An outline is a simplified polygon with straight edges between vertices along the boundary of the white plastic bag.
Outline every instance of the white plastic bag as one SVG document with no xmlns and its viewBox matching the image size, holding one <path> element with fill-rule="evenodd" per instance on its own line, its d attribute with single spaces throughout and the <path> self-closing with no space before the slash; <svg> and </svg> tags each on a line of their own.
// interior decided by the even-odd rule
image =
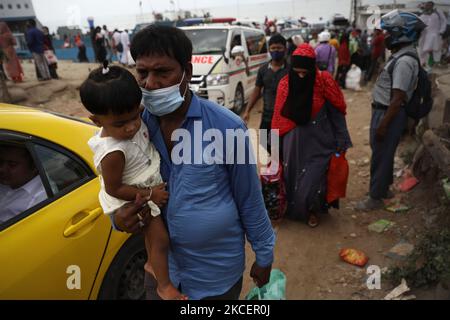
<svg viewBox="0 0 450 320">
<path fill-rule="evenodd" d="M 55 53 L 51 50 L 45 50 L 44 53 L 44 55 L 47 61 L 48 65 L 54 64 L 58 63 L 57 57 L 56 57 Z"/>
<path fill-rule="evenodd" d="M 130 50 L 127 50 L 127 56 L 128 66 L 130 66 L 131 67 L 136 65 L 136 64 L 131 54 Z"/>
<path fill-rule="evenodd" d="M 345 83 L 346 89 L 356 90 L 357 91 L 361 90 L 360 84 L 361 78 L 361 73 L 362 75 L 361 69 L 357 66 L 353 64 L 348 72 L 347 71 L 346 79 Z"/>
</svg>

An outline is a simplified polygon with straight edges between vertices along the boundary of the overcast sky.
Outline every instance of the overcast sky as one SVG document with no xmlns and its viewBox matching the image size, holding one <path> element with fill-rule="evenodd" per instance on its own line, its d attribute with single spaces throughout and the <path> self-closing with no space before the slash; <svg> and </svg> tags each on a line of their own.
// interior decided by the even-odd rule
<svg viewBox="0 0 450 320">
<path fill-rule="evenodd" d="M 177 0 L 102 0 L 32 0 L 38 19 L 44 24 L 55 30 L 57 26 L 81 24 L 83 27 L 87 27 L 87 17 L 91 16 L 95 18 L 95 25 L 107 24 L 110 28 L 132 28 L 139 21 L 141 12 L 145 14 L 153 11 L 162 12 L 166 10 L 183 9 L 199 13 L 209 11 L 215 16 L 228 16 L 244 18 L 254 18 L 262 21 L 267 14 L 271 18 L 280 18 L 294 16 L 298 17 L 303 16 L 314 20 L 323 15 L 326 19 L 334 13 L 340 13 L 348 16 L 350 9 L 350 0 Z"/>
</svg>

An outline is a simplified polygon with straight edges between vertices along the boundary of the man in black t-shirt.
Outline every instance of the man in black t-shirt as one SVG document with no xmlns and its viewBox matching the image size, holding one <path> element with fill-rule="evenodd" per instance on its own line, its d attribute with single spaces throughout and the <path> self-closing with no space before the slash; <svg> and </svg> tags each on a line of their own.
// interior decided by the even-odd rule
<svg viewBox="0 0 450 320">
<path fill-rule="evenodd" d="M 286 54 L 287 50 L 286 45 L 287 43 L 285 38 L 278 33 L 270 38 L 269 43 L 269 51 L 272 57 L 271 61 L 261 67 L 258 72 L 255 86 L 246 109 L 242 116 L 245 122 L 249 121 L 251 110 L 262 95 L 264 107 L 260 127 L 260 129 L 267 129 L 268 152 L 271 153 L 270 142 L 270 135 L 271 123 L 279 81 L 289 72 L 286 63 Z"/>
</svg>

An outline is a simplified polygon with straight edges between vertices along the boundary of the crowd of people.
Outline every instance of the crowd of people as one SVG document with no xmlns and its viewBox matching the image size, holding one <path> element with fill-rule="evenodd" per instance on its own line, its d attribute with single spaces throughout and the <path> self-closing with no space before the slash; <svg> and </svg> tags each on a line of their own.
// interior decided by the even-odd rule
<svg viewBox="0 0 450 320">
<path fill-rule="evenodd" d="M 348 85 L 349 70 L 359 69 L 361 76 L 357 81 L 362 83 L 374 80 L 373 107 L 370 136 L 372 152 L 370 189 L 368 198 L 358 203 L 358 210 L 380 209 L 383 205 L 383 199 L 393 197 L 390 187 L 393 182 L 393 160 L 401 136 L 405 129 L 407 116 L 406 106 L 411 99 L 419 80 L 420 69 L 428 70 L 431 65 L 442 64 L 440 54 L 443 48 L 444 26 L 437 24 L 443 20 L 431 1 L 424 5 L 424 13 L 420 16 L 395 10 L 385 18 L 380 25 L 370 33 L 356 28 L 328 31 L 313 32 L 310 40 L 292 38 L 290 42 L 277 33 L 270 36 L 269 43 L 271 61 L 259 69 L 254 90 L 242 118 L 248 123 L 252 109 L 259 98 L 263 97 L 263 113 L 259 129 L 278 129 L 281 140 L 282 167 L 287 199 L 287 215 L 305 220 L 312 228 L 319 224 L 319 213 L 327 212 L 328 207 L 336 205 L 325 201 L 326 192 L 327 170 L 330 157 L 334 151 L 342 155 L 352 144 L 345 121 L 345 102 L 341 90 Z M 434 41 L 428 49 L 425 45 L 428 41 Z M 439 53 L 432 51 L 435 47 Z"/>
<path fill-rule="evenodd" d="M 106 25 L 93 27 L 90 30 L 88 39 L 90 40 L 94 54 L 94 61 L 100 63 L 106 60 L 110 62 L 116 61 L 124 66 L 134 66 L 135 63 L 130 54 L 130 37 L 129 32 L 126 28 L 123 32 L 115 28 L 111 33 Z M 73 45 L 71 38 L 66 35 L 64 36 L 64 40 L 62 48 L 65 49 L 72 48 L 74 44 L 78 49 L 78 53 L 77 58 L 78 62 L 89 62 L 86 51 L 87 49 L 84 39 L 86 38 L 81 34 L 79 33 L 73 37 Z"/>
<path fill-rule="evenodd" d="M 368 81 L 378 74 L 372 93 L 370 136 L 371 157 L 369 195 L 357 204 L 356 209 L 366 211 L 377 210 L 384 206 L 383 200 L 392 197 L 394 155 L 411 113 L 408 109 L 424 68 L 441 59 L 435 49 L 441 49 L 442 41 L 431 36 L 436 30 L 432 22 L 425 24 L 421 18 L 411 13 L 394 10 L 382 17 L 380 28 L 374 31 L 369 42 L 369 33 L 355 28 L 333 34 L 326 30 L 316 33 L 310 42 L 296 38 L 289 42 L 278 33 L 272 33 L 269 42 L 270 61 L 258 70 L 255 88 L 242 118 L 212 101 L 200 98 L 188 87 L 193 74 L 191 41 L 182 30 L 173 27 L 152 25 L 138 32 L 130 43 L 127 31 L 110 33 L 106 27 L 93 29 L 91 34 L 97 59 L 104 65 L 91 72 L 80 88 L 81 101 L 90 114 L 90 119 L 102 129 L 89 141 L 101 182 L 100 203 L 115 230 L 131 233 L 143 232 L 149 259 L 145 265 L 145 286 L 148 299 L 239 299 L 245 267 L 245 238 L 251 245 L 256 257 L 249 274 L 260 288 L 270 280 L 276 237 L 268 216 L 256 165 L 248 160 L 241 164 L 237 160 L 240 145 L 231 143 L 223 150 L 226 156 L 233 155 L 230 162 L 205 163 L 174 162 L 172 151 L 181 144 L 189 159 L 195 159 L 196 143 L 173 141 L 173 134 L 180 128 L 194 138 L 198 136 L 196 122 L 201 121 L 201 138 L 207 130 L 214 129 L 225 137 L 228 130 L 248 130 L 246 124 L 258 99 L 263 96 L 263 111 L 260 128 L 280 137 L 281 175 L 284 182 L 287 204 L 286 214 L 289 218 L 303 221 L 312 228 L 319 226 L 322 214 L 326 214 L 331 207 L 339 208 L 339 197 L 329 199 L 329 182 L 337 177 L 330 175 L 330 162 L 335 158 L 343 157 L 352 144 L 346 121 L 347 107 L 342 90 L 349 67 L 354 64 L 364 71 L 364 77 Z M 52 76 L 45 54 L 48 38 L 30 22 L 27 38 L 40 77 L 45 81 Z M 35 181 L 36 169 L 25 160 L 26 177 L 17 183 L 11 179 L 7 166 L 0 166 L 0 176 L 7 192 L 13 194 L 15 189 Z M 115 54 L 124 67 L 136 60 L 136 77 L 122 66 L 111 66 L 108 61 Z M 439 19 L 428 2 L 426 14 L 432 19 Z M 244 154 L 251 154 L 251 142 L 246 138 Z M 200 143 L 201 155 L 205 154 L 209 145 Z M 28 160 L 28 156 L 15 147 L 15 151 Z M 391 58 L 385 57 L 386 48 Z"/>
<path fill-rule="evenodd" d="M 38 28 L 34 19 L 30 19 L 27 23 L 26 39 L 26 43 L 35 64 L 36 76 L 39 81 L 46 81 L 52 79 L 60 79 L 57 73 L 58 63 L 54 46 L 54 40 L 47 27 Z M 128 30 L 120 31 L 116 28 L 112 33 L 108 30 L 106 24 L 102 27 L 91 28 L 90 34 L 95 62 L 101 63 L 106 60 L 111 62 L 116 61 L 125 66 L 130 67 L 136 65 L 130 53 L 130 38 Z M 16 83 L 21 83 L 24 79 L 24 73 L 18 56 L 16 52 L 17 41 L 10 30 L 6 22 L 0 22 L 0 76 L 5 80 L 10 80 Z M 87 54 L 87 47 L 82 34 L 79 33 L 73 37 L 73 43 L 78 49 L 77 62 L 89 62 Z M 68 49 L 73 47 L 71 38 L 65 35 L 61 49 Z"/>
<path fill-rule="evenodd" d="M 310 39 L 303 39 L 301 35 L 296 35 L 288 39 L 288 60 L 298 45 L 307 41 L 316 51 L 319 68 L 328 70 L 333 75 L 343 89 L 345 86 L 346 75 L 352 65 L 358 67 L 362 74 L 362 83 L 370 82 L 380 73 L 380 69 L 387 59 L 385 44 L 385 35 L 379 26 L 370 31 L 353 27 L 330 30 L 311 30 Z M 432 67 L 446 67 L 450 59 L 450 36 L 448 14 L 436 9 L 434 2 L 430 1 L 421 5 L 422 13 L 419 18 L 425 23 L 426 27 L 417 42 L 417 48 L 422 66 L 430 73 Z M 266 20 L 264 27 L 267 35 L 272 36 L 278 33 L 279 29 L 275 20 Z"/>
<path fill-rule="evenodd" d="M 44 26 L 42 29 L 37 28 L 35 20 L 31 19 L 27 21 L 26 42 L 35 64 L 36 76 L 39 81 L 46 81 L 59 78 L 57 72 L 58 62 L 53 44 L 53 40 L 48 28 Z M 0 22 L 0 47 L 2 55 L 0 59 L 1 63 L 1 73 L 4 79 L 9 79 L 16 83 L 21 83 L 24 79 L 24 73 L 16 52 L 16 48 L 17 43 L 6 22 Z"/>
<path fill-rule="evenodd" d="M 120 31 L 116 29 L 112 32 L 109 31 L 106 25 L 102 27 L 91 28 L 91 36 L 96 62 L 102 63 L 106 60 L 110 62 L 115 61 L 119 62 L 123 66 L 134 66 L 135 64 L 130 53 L 130 36 L 128 30 Z"/>
</svg>

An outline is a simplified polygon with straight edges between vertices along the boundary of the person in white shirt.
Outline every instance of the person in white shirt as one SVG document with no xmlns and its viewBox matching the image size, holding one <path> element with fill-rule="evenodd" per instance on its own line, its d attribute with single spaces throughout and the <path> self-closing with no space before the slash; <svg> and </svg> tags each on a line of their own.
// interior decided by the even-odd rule
<svg viewBox="0 0 450 320">
<path fill-rule="evenodd" d="M 440 63 L 442 53 L 443 39 L 442 39 L 446 30 L 447 24 L 447 19 L 441 10 L 435 9 L 433 1 L 430 1 L 425 4 L 423 13 L 420 17 L 427 26 L 427 28 L 423 31 L 419 40 L 419 53 L 422 65 L 429 69 L 429 62 L 430 54 L 432 54 L 434 64 Z"/>
<path fill-rule="evenodd" d="M 121 56 L 123 51 L 123 47 L 121 43 L 121 32 L 116 29 L 115 29 L 113 33 L 112 40 L 112 47 L 113 53 L 116 57 L 117 61 L 120 62 L 121 60 Z"/>
<path fill-rule="evenodd" d="M 120 61 L 122 65 L 130 67 L 135 65 L 135 63 L 130 53 L 130 40 L 128 32 L 128 30 L 124 30 L 121 34 L 121 43 L 123 47 L 123 51 L 121 57 L 121 61 Z"/>
<path fill-rule="evenodd" d="M 23 145 L 17 144 L 0 144 L 0 224 L 7 221 L 48 198 L 41 179 L 35 166 L 32 158 L 28 151 Z"/>
<path fill-rule="evenodd" d="M 103 36 L 105 40 L 105 45 L 107 54 L 106 57 L 106 61 L 107 59 L 110 63 L 112 60 L 113 54 L 111 46 L 112 38 L 110 33 L 106 25 L 103 25 L 103 27 L 101 31 L 101 33 Z"/>
</svg>

